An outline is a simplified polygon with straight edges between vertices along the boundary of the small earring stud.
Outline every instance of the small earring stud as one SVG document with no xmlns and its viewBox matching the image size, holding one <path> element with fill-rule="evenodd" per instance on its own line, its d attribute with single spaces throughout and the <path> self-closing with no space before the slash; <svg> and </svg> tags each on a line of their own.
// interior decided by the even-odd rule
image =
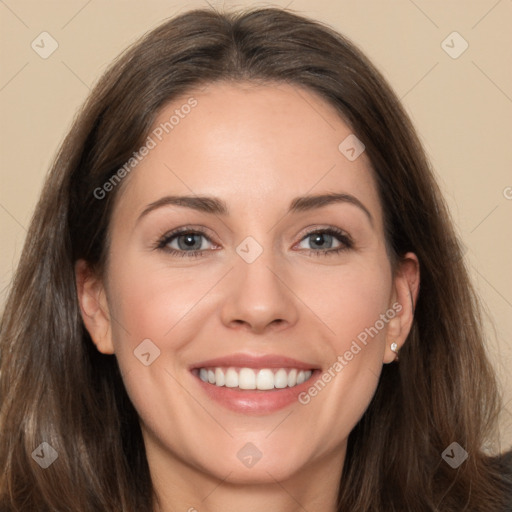
<svg viewBox="0 0 512 512">
<path fill-rule="evenodd" d="M 396 354 L 395 361 L 399 361 L 398 350 L 398 346 L 396 342 L 392 342 L 394 343 L 391 343 L 391 351 L 395 353 Z"/>
</svg>

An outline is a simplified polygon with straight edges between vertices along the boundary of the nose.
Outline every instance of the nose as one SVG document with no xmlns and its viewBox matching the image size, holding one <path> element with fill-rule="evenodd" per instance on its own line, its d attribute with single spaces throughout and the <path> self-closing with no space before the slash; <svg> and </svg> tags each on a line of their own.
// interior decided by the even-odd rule
<svg viewBox="0 0 512 512">
<path fill-rule="evenodd" d="M 294 283 L 288 273 L 278 269 L 275 264 L 274 259 L 270 251 L 264 251 L 260 257 L 255 261 L 248 263 L 240 258 L 235 264 L 235 269 L 230 273 L 229 280 L 224 289 L 225 296 L 221 310 L 221 318 L 224 325 L 232 329 L 241 329 L 259 334 L 278 331 L 294 325 L 298 319 L 298 299 L 293 290 Z"/>
</svg>

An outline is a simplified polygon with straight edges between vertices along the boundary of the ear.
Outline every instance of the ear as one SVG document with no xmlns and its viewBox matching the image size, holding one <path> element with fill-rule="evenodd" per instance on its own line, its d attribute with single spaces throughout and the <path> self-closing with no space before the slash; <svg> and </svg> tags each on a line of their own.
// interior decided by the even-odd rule
<svg viewBox="0 0 512 512">
<path fill-rule="evenodd" d="M 79 303 L 82 317 L 84 324 L 99 352 L 106 354 L 114 354 L 114 349 L 112 341 L 110 317 L 105 290 L 102 280 L 93 272 L 88 263 L 83 260 L 79 260 L 75 265 L 75 276 Z"/>
<path fill-rule="evenodd" d="M 388 363 L 393 362 L 396 358 L 396 354 L 391 349 L 391 343 L 397 343 L 397 352 L 402 347 L 411 329 L 414 317 L 414 311 L 419 291 L 420 275 L 419 262 L 417 256 L 413 253 L 409 251 L 400 261 L 394 277 L 394 289 L 392 309 L 397 312 L 396 316 L 389 321 L 386 336 L 386 346 L 383 363 Z"/>
</svg>

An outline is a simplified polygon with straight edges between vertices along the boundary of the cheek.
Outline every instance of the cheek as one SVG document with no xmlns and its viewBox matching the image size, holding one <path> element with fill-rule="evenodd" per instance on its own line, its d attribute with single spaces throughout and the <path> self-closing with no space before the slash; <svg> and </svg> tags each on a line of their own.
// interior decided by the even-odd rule
<svg viewBox="0 0 512 512">
<path fill-rule="evenodd" d="M 335 430 L 339 435 L 331 440 L 325 449 L 332 449 L 337 442 L 347 436 L 367 408 L 375 391 L 382 367 L 387 323 L 396 315 L 390 304 L 392 285 L 391 269 L 384 261 L 368 265 L 352 266 L 327 279 L 316 280 L 318 284 L 323 283 L 323 291 L 317 287 L 309 296 L 308 304 L 332 331 L 324 350 L 329 353 L 323 373 L 300 398 L 300 402 L 315 418 L 318 425 Z"/>
<path fill-rule="evenodd" d="M 116 350 L 123 351 L 128 337 L 134 343 L 138 343 L 147 338 L 160 342 L 164 339 L 167 346 L 176 338 L 172 334 L 173 330 L 181 330 L 183 325 L 187 324 L 187 317 L 201 301 L 216 282 L 214 272 L 202 273 L 201 279 L 190 269 L 170 269 L 160 264 L 151 264 L 126 261 L 112 272 L 112 286 L 109 291 L 113 301 L 109 303 L 115 320 L 112 325 Z"/>
<path fill-rule="evenodd" d="M 335 272 L 317 273 L 315 277 L 314 286 L 304 287 L 304 294 L 307 289 L 307 305 L 315 312 L 318 319 L 330 328 L 332 344 L 337 353 L 347 350 L 351 341 L 374 325 L 390 306 L 390 300 L 392 288 L 391 272 L 385 260 L 342 267 Z M 378 330 L 385 334 L 385 327 L 379 321 Z"/>
<path fill-rule="evenodd" d="M 112 320 L 111 324 L 116 356 L 127 392 L 146 428 L 153 432 L 159 432 L 175 453 L 186 455 L 185 448 L 178 442 L 194 434 L 197 438 L 204 437 L 201 427 L 208 418 L 201 417 L 202 422 L 196 418 L 185 425 L 176 421 L 176 411 L 185 411 L 190 403 L 190 396 L 180 384 L 183 373 L 183 350 L 197 335 L 199 321 L 213 314 L 204 299 L 220 277 L 213 271 L 199 275 L 191 270 L 175 269 L 127 258 L 111 271 L 109 291 Z M 174 433 L 171 438 L 162 428 L 173 424 Z M 214 444 L 216 431 L 212 428 L 211 443 Z"/>
</svg>

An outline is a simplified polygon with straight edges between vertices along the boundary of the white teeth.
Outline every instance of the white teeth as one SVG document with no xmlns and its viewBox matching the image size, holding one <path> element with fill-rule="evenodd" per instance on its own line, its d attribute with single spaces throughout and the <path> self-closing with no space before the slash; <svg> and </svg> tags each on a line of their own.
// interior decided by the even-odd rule
<svg viewBox="0 0 512 512">
<path fill-rule="evenodd" d="M 297 383 L 297 370 L 295 369 L 290 370 L 290 371 L 288 375 L 288 381 L 287 383 L 288 387 L 292 387 L 296 385 Z"/>
<path fill-rule="evenodd" d="M 225 383 L 226 387 L 238 387 L 238 375 L 235 369 L 231 368 L 229 368 L 226 373 L 225 376 Z"/>
<path fill-rule="evenodd" d="M 215 382 L 217 386 L 224 386 L 225 384 L 225 377 L 224 373 L 220 368 L 216 368 L 215 373 L 215 377 L 214 384 Z"/>
<path fill-rule="evenodd" d="M 310 378 L 312 374 L 311 370 L 286 369 L 282 368 L 274 370 L 270 369 L 264 369 L 240 368 L 238 371 L 234 368 L 199 368 L 199 377 L 202 381 L 219 386 L 225 386 L 231 388 L 237 388 L 245 390 L 252 390 L 256 389 L 260 390 L 283 389 L 287 387 L 292 387 L 301 384 Z"/>
<path fill-rule="evenodd" d="M 262 390 L 268 390 L 274 388 L 274 377 L 273 372 L 269 369 L 263 369 L 258 372 L 256 384 L 257 389 Z"/>
<path fill-rule="evenodd" d="M 288 384 L 287 379 L 287 375 L 286 370 L 282 369 L 279 369 L 274 376 L 274 386 L 279 389 L 285 388 Z"/>
<path fill-rule="evenodd" d="M 247 368 L 242 368 L 239 373 L 238 376 L 239 383 L 238 386 L 241 389 L 256 389 L 256 375 L 253 369 Z"/>
</svg>

